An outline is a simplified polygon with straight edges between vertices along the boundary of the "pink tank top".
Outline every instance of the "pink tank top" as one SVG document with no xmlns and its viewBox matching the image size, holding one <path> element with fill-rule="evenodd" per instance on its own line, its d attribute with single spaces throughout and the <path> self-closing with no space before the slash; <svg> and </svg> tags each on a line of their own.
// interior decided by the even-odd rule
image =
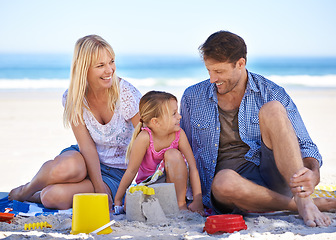
<svg viewBox="0 0 336 240">
<path fill-rule="evenodd" d="M 180 133 L 181 129 L 175 133 L 175 138 L 169 147 L 163 149 L 159 151 L 160 152 L 155 151 L 153 141 L 151 130 L 147 127 L 141 129 L 147 131 L 150 137 L 150 143 L 142 162 L 139 168 L 138 174 L 136 180 L 137 184 L 143 181 L 148 177 L 152 175 L 153 175 L 156 170 L 158 164 L 162 161 L 164 157 L 164 153 L 168 150 L 174 148 L 174 149 L 178 149 L 178 145 L 180 136 Z"/>
</svg>

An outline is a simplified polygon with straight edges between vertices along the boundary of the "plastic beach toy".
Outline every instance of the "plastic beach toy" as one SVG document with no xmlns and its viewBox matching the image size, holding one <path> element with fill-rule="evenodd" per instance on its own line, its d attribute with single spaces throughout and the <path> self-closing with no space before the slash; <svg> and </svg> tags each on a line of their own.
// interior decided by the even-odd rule
<svg viewBox="0 0 336 240">
<path fill-rule="evenodd" d="M 105 229 L 110 226 L 116 222 L 117 221 L 113 220 L 103 226 L 99 228 L 92 232 L 91 233 L 97 234 L 99 232 Z"/>
<path fill-rule="evenodd" d="M 246 225 L 242 215 L 234 214 L 226 214 L 224 215 L 215 215 L 207 217 L 203 231 L 205 231 L 210 234 L 213 234 L 217 232 L 223 232 L 232 233 L 236 231 L 245 230 L 247 229 L 247 225 Z"/>
<path fill-rule="evenodd" d="M 100 228 L 110 222 L 109 208 L 108 203 L 108 198 L 107 194 L 91 193 L 84 193 L 80 194 L 75 194 L 73 198 L 73 208 L 72 225 L 72 229 L 71 234 L 86 233 L 88 234 Z M 112 232 L 112 230 L 109 226 L 96 233 L 99 234 L 108 234 Z"/>
<path fill-rule="evenodd" d="M 129 192 L 132 193 L 134 193 L 136 191 L 141 191 L 144 193 L 142 194 L 149 195 L 154 195 L 155 193 L 154 189 L 150 187 L 139 185 L 132 187 L 129 188 Z"/>
<path fill-rule="evenodd" d="M 46 222 L 41 222 L 33 223 L 25 224 L 24 226 L 24 230 L 32 230 L 37 229 L 41 228 L 39 229 L 48 228 L 52 228 L 52 224 L 51 226 L 48 222 L 44 221 Z"/>
<path fill-rule="evenodd" d="M 11 208 L 5 208 L 5 212 L 4 213 L 0 213 L 0 222 L 4 222 L 11 223 L 11 221 L 10 220 L 14 218 L 15 214 L 10 213 L 8 213 L 14 209 Z"/>
</svg>

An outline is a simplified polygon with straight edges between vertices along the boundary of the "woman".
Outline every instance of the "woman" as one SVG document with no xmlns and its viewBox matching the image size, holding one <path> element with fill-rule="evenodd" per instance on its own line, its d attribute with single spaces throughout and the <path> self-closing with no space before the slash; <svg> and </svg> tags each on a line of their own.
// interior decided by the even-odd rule
<svg viewBox="0 0 336 240">
<path fill-rule="evenodd" d="M 53 160 L 47 161 L 29 183 L 14 189 L 9 194 L 9 200 L 40 202 L 47 208 L 66 209 L 71 208 L 74 193 L 108 193 L 110 205 L 116 193 L 118 186 L 126 168 L 125 159 L 126 150 L 134 129 L 139 121 L 138 107 L 141 96 L 140 92 L 130 84 L 116 75 L 115 56 L 113 49 L 105 40 L 96 35 L 89 35 L 78 40 L 75 47 L 71 70 L 71 80 L 69 88 L 63 95 L 64 115 L 64 122 L 66 126 L 71 126 L 78 144 L 65 149 Z"/>
</svg>

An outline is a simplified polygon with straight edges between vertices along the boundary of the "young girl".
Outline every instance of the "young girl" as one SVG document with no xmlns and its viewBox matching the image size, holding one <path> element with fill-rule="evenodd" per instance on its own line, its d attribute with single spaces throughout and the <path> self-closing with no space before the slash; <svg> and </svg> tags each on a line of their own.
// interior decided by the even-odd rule
<svg viewBox="0 0 336 240">
<path fill-rule="evenodd" d="M 115 206 L 121 206 L 123 196 L 137 173 L 136 183 L 138 184 L 154 174 L 160 162 L 164 161 L 164 169 L 165 175 L 161 176 L 157 181 L 162 181 L 165 176 L 165 182 L 174 183 L 176 192 L 179 209 L 184 210 L 188 209 L 192 211 L 196 211 L 202 214 L 203 208 L 200 179 L 193 154 L 187 138 L 184 132 L 179 126 L 181 116 L 178 112 L 177 100 L 175 96 L 169 93 L 157 91 L 150 91 L 141 98 L 139 106 L 140 122 L 135 128 L 132 139 L 128 147 L 128 151 L 126 157 L 129 161 L 127 169 L 121 181 L 115 197 Z M 188 177 L 188 170 L 185 160 L 187 161 L 189 168 L 190 181 L 193 192 L 193 200 L 187 208 L 186 200 L 186 196 Z"/>
</svg>

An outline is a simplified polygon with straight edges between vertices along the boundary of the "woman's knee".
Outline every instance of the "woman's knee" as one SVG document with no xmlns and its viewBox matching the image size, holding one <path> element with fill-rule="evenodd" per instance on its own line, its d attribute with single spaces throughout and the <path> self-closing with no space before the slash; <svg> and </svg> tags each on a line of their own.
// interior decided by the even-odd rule
<svg viewBox="0 0 336 240">
<path fill-rule="evenodd" d="M 71 153 L 61 154 L 54 159 L 52 168 L 50 171 L 50 178 L 54 180 L 54 182 L 62 182 L 67 181 L 74 182 L 83 180 L 87 175 L 87 171 L 86 167 L 85 162 L 81 154 L 77 152 L 73 152 Z"/>
<path fill-rule="evenodd" d="M 66 192 L 65 192 L 61 185 L 49 185 L 41 191 L 40 197 L 41 199 L 41 203 L 42 203 L 44 207 L 53 209 L 68 209 L 72 207 L 72 197 L 68 195 L 70 194 Z"/>
</svg>

